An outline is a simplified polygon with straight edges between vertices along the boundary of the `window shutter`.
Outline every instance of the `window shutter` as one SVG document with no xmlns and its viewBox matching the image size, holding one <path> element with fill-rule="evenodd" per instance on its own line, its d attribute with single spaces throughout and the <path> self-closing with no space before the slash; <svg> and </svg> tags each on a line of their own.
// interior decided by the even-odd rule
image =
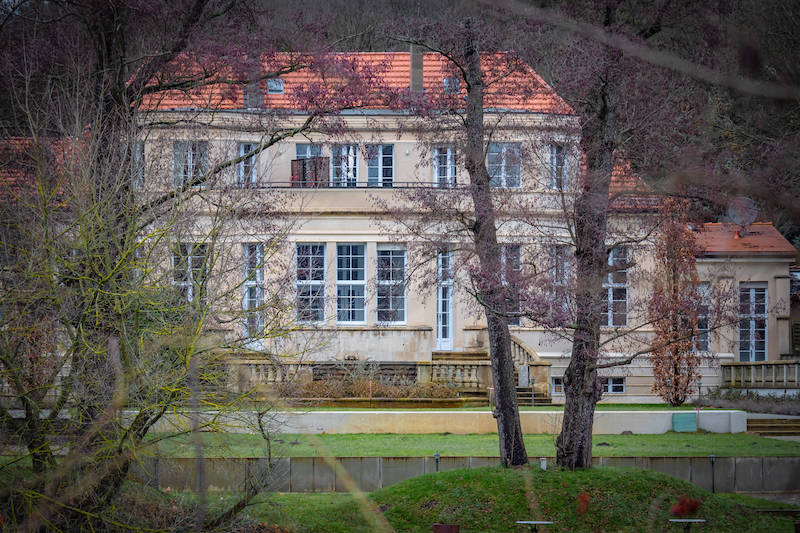
<svg viewBox="0 0 800 533">
<path fill-rule="evenodd" d="M 318 187 L 327 185 L 329 182 L 330 158 L 326 157 L 315 157 L 310 160 L 311 164 L 311 179 L 314 186 Z"/>
<path fill-rule="evenodd" d="M 297 159 L 291 161 L 291 187 L 300 187 L 304 186 L 304 181 L 305 159 Z"/>
</svg>

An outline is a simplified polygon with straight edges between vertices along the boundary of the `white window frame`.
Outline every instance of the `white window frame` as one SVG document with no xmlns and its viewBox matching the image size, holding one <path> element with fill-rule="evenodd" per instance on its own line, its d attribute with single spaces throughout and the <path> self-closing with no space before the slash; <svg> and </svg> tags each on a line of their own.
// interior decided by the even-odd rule
<svg viewBox="0 0 800 533">
<path fill-rule="evenodd" d="M 453 259 L 454 255 L 452 251 L 448 250 L 443 250 L 437 256 L 437 282 L 436 333 L 437 349 L 442 350 L 452 350 L 453 344 L 453 329 L 454 325 L 453 308 L 453 296 L 454 284 Z M 446 323 L 448 335 L 443 335 L 442 328 Z M 446 291 L 447 298 L 442 297 Z"/>
<path fill-rule="evenodd" d="M 567 151 L 564 145 L 560 144 L 554 144 L 549 146 L 549 152 L 550 160 L 549 167 L 550 181 L 549 185 L 550 189 L 561 190 L 567 189 L 569 186 L 568 164 Z"/>
<path fill-rule="evenodd" d="M 739 356 L 738 360 L 743 362 L 769 361 L 768 331 L 769 327 L 768 306 L 769 297 L 768 290 L 768 282 L 741 282 L 739 286 L 739 337 L 738 348 Z M 763 358 L 758 358 L 758 353 L 763 351 L 756 349 L 755 343 L 764 341 Z M 747 309 L 743 309 L 742 297 L 745 291 L 748 295 Z M 757 294 L 763 294 L 763 305 L 757 304 Z M 743 350 L 745 340 L 748 344 L 747 353 Z M 758 327 L 758 321 L 763 321 L 763 327 Z M 757 336 L 763 334 L 763 339 Z M 742 357 L 746 353 L 748 358 Z"/>
<path fill-rule="evenodd" d="M 325 243 L 311 242 L 297 242 L 295 248 L 295 263 L 296 311 L 297 321 L 303 323 L 323 323 L 326 319 L 326 247 Z M 308 299 L 309 303 L 321 298 L 321 305 L 317 307 L 311 305 L 305 306 L 301 304 L 301 298 Z M 310 318 L 304 313 L 308 310 L 321 313 L 317 319 Z M 301 269 L 305 269 L 309 272 L 307 276 L 300 276 Z M 300 293 L 308 289 L 308 295 L 302 294 Z M 318 248 L 318 253 L 313 253 L 314 247 Z M 320 264 L 315 264 L 314 260 L 321 260 Z M 302 263 L 304 257 L 308 264 Z"/>
<path fill-rule="evenodd" d="M 383 325 L 404 325 L 407 321 L 407 305 L 406 282 L 405 278 L 407 263 L 407 250 L 404 246 L 379 244 L 377 248 L 376 267 L 376 323 Z M 391 265 L 398 255 L 402 255 L 402 269 L 398 280 L 391 274 L 390 279 L 381 279 L 382 273 L 387 270 L 394 275 L 395 268 Z M 398 313 L 397 320 L 387 320 L 385 316 L 381 317 L 381 312 L 390 313 Z M 393 289 L 401 288 L 402 293 L 398 295 L 393 294 Z M 388 295 L 381 296 L 382 290 L 389 290 Z M 389 268 L 386 269 L 385 259 L 389 259 Z M 383 303 L 389 303 L 388 307 L 382 308 Z M 402 307 L 396 306 L 401 299 Z"/>
<path fill-rule="evenodd" d="M 610 269 L 603 284 L 605 304 L 604 302 L 606 319 L 602 325 L 613 327 L 623 327 L 628 325 L 628 298 L 629 294 L 628 279 L 628 270 L 627 265 L 629 261 L 630 249 L 626 247 L 616 247 L 611 250 L 608 255 L 608 264 Z M 625 307 L 624 316 L 625 318 L 624 323 L 615 323 L 614 314 L 614 302 L 624 302 Z M 615 292 L 624 291 L 624 299 L 615 298 Z M 624 275 L 624 281 L 615 280 L 615 274 L 619 274 Z M 611 269 L 619 265 L 626 267 Z M 618 256 L 623 255 L 621 259 Z"/>
<path fill-rule="evenodd" d="M 490 177 L 490 186 L 496 188 L 521 188 L 522 184 L 522 143 L 518 142 L 493 142 L 488 144 L 487 151 L 486 167 Z M 513 173 L 514 167 L 514 157 L 517 160 L 516 165 L 517 174 Z"/>
<path fill-rule="evenodd" d="M 208 141 L 195 141 L 179 140 L 173 142 L 173 185 L 177 188 L 183 187 L 188 183 L 194 182 L 195 179 L 204 175 L 207 171 L 208 157 Z M 192 185 L 194 187 L 202 187 L 206 182 L 199 182 Z"/>
<path fill-rule="evenodd" d="M 237 187 L 247 187 L 256 185 L 258 180 L 257 172 L 258 156 L 254 154 L 236 164 Z M 239 142 L 237 146 L 237 157 L 241 157 L 255 149 L 258 143 L 256 142 Z"/>
<path fill-rule="evenodd" d="M 367 163 L 368 167 L 367 178 L 367 184 L 371 187 L 392 187 L 394 183 L 394 177 L 395 173 L 394 166 L 394 156 L 395 152 L 393 144 L 367 145 Z"/>
<path fill-rule="evenodd" d="M 500 244 L 501 280 L 504 287 L 509 285 L 508 275 L 509 269 L 508 262 L 511 251 L 516 250 L 512 253 L 515 255 L 516 265 L 512 265 L 511 268 L 514 272 L 521 273 L 522 269 L 522 245 L 510 243 L 508 244 Z M 519 326 L 521 323 L 521 316 L 508 317 L 508 326 Z M 516 312 L 521 312 L 521 302 L 519 284 L 516 284 L 517 290 L 517 307 Z"/>
<path fill-rule="evenodd" d="M 554 376 L 551 379 L 551 395 L 565 395 L 564 389 L 563 378 Z"/>
<path fill-rule="evenodd" d="M 457 181 L 457 177 L 456 156 L 454 147 L 441 145 L 433 148 L 433 180 L 436 187 L 451 187 L 456 185 Z M 444 175 L 442 172 L 444 169 Z"/>
<path fill-rule="evenodd" d="M 697 352 L 706 352 L 710 351 L 710 336 L 709 317 L 710 295 L 710 282 L 700 282 L 697 286 L 697 290 L 699 301 L 699 308 L 697 318 L 697 326 L 695 334 L 692 340 L 692 349 Z"/>
<path fill-rule="evenodd" d="M 322 145 L 313 143 L 295 143 L 295 159 L 309 159 L 322 156 Z"/>
<path fill-rule="evenodd" d="M 135 141 L 134 148 L 132 155 L 132 170 L 131 175 L 132 179 L 131 184 L 132 189 L 137 190 L 143 190 L 145 185 L 145 170 L 146 166 L 145 151 L 145 143 L 142 141 Z"/>
<path fill-rule="evenodd" d="M 569 291 L 571 262 L 570 258 L 572 251 L 572 246 L 561 244 L 553 244 L 549 246 L 550 264 L 550 272 L 552 287 L 552 308 L 555 312 L 556 306 L 560 303 L 563 312 L 569 308 Z"/>
<path fill-rule="evenodd" d="M 615 377 L 600 377 L 602 389 L 603 394 L 626 394 L 626 381 L 625 377 Z M 616 388 L 621 388 L 621 390 L 613 390 Z"/>
<path fill-rule="evenodd" d="M 336 255 L 337 259 L 336 271 L 336 293 L 337 303 L 336 318 L 338 324 L 366 324 L 366 243 L 337 243 Z M 361 258 L 361 264 L 360 268 L 352 268 L 352 258 Z M 353 253 L 353 247 L 360 247 L 362 253 L 358 255 Z M 342 247 L 349 247 L 349 253 L 345 255 L 342 254 Z M 342 306 L 343 301 L 350 303 L 347 307 Z M 353 318 L 360 313 L 361 319 Z M 360 306 L 353 305 L 360 300 Z M 348 262 L 343 266 L 343 260 Z M 341 294 L 344 289 L 347 293 Z"/>
<path fill-rule="evenodd" d="M 358 145 L 350 144 L 337 144 L 331 146 L 331 186 L 336 187 L 358 187 Z"/>
<path fill-rule="evenodd" d="M 267 94 L 283 94 L 285 90 L 284 85 L 284 80 L 280 78 L 270 78 L 266 80 Z"/>
<path fill-rule="evenodd" d="M 209 271 L 208 258 L 208 245 L 204 243 L 180 243 L 177 250 L 173 249 L 173 285 L 185 292 L 185 298 L 188 303 L 198 300 L 197 292 L 202 293 L 198 296 L 204 304 L 207 300 L 207 283 Z M 194 267 L 194 258 L 201 259 L 200 269 Z M 183 271 L 187 274 L 179 279 L 178 274 Z M 201 279 L 197 279 L 196 271 L 201 272 Z M 199 255 L 194 252 L 200 250 Z"/>
<path fill-rule="evenodd" d="M 264 252 L 264 244 L 256 243 L 243 243 L 243 300 L 242 307 L 245 313 L 244 320 L 244 331 L 247 338 L 258 336 L 264 327 L 263 315 L 260 311 L 264 303 L 264 274 L 263 270 Z"/>
</svg>

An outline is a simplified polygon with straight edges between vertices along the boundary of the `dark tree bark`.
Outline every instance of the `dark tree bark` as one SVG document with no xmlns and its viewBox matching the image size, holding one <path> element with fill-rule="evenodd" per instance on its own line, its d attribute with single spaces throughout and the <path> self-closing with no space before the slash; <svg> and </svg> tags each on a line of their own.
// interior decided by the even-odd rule
<svg viewBox="0 0 800 533">
<path fill-rule="evenodd" d="M 470 39 L 464 56 L 465 78 L 467 89 L 467 105 L 465 121 L 466 133 L 466 159 L 465 164 L 471 180 L 470 189 L 475 212 L 475 221 L 472 229 L 476 252 L 482 274 L 501 272 L 500 247 L 497 240 L 496 223 L 496 214 L 491 192 L 490 177 L 485 164 L 484 143 L 484 86 L 479 53 L 475 40 Z M 507 305 L 502 286 L 491 281 L 481 286 L 479 281 L 479 296 L 482 301 L 486 317 L 496 401 L 494 416 L 497 420 L 501 463 L 506 466 L 527 464 L 528 460 L 522 436 L 521 425 L 517 403 L 508 319 L 504 313 Z M 464 24 L 469 31 L 469 20 Z"/>
<path fill-rule="evenodd" d="M 570 362 L 564 375 L 565 401 L 562 429 L 557 441 L 557 465 L 571 469 L 592 467 L 592 429 L 595 407 L 602 395 L 602 389 L 597 377 L 597 361 L 599 357 L 603 302 L 603 280 L 608 271 L 608 252 L 606 245 L 606 235 L 610 184 L 617 138 L 617 93 L 615 68 L 619 60 L 619 52 L 608 50 L 606 72 L 594 94 L 596 115 L 583 129 L 582 148 L 587 157 L 588 168 L 575 209 L 574 219 L 577 263 L 575 301 L 576 312 L 575 331 Z M 613 10 L 607 14 L 606 27 L 613 23 Z"/>
</svg>

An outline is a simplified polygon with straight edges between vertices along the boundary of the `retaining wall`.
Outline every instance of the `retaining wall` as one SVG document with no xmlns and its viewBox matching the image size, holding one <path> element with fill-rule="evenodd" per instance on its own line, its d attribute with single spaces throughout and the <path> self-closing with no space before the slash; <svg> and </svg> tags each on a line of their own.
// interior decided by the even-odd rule
<svg viewBox="0 0 800 533">
<path fill-rule="evenodd" d="M 413 477 L 437 471 L 434 457 L 350 457 L 332 458 L 310 457 L 293 457 L 274 459 L 271 465 L 263 458 L 210 458 L 204 460 L 206 490 L 241 491 L 248 480 L 270 480 L 266 490 L 282 492 L 323 492 L 359 490 L 370 491 L 386 487 Z M 779 492 L 800 491 L 800 457 L 719 457 L 714 460 L 714 487 L 717 492 Z M 598 466 L 623 466 L 655 470 L 688 481 L 708 490 L 712 490 L 712 465 L 709 457 L 595 457 L 593 463 Z M 142 459 L 130 473 L 138 481 L 160 489 L 190 491 L 199 489 L 197 459 L 151 457 Z M 439 471 L 461 468 L 475 468 L 499 464 L 499 457 L 440 457 Z M 555 460 L 551 456 L 547 463 L 552 466 Z M 538 460 L 531 457 L 531 462 L 535 464 Z"/>
<path fill-rule="evenodd" d="M 317 411 L 277 413 L 275 421 L 284 433 L 318 434 L 323 432 L 332 434 L 369 433 L 421 434 L 432 433 L 473 434 L 497 434 L 497 424 L 490 411 L 431 411 L 372 410 L 368 411 Z M 672 413 L 691 413 L 695 411 L 679 410 L 675 411 L 595 411 L 593 434 L 619 434 L 627 430 L 637 434 L 659 434 L 672 430 Z M 698 429 L 719 433 L 738 433 L 746 431 L 746 412 L 733 410 L 702 410 L 696 412 Z M 559 411 L 521 411 L 520 415 L 523 433 L 558 433 L 561 429 L 563 413 Z M 249 433 L 257 426 L 254 414 L 242 411 L 234 414 L 221 414 L 216 422 L 227 426 L 227 431 Z M 155 431 L 171 431 L 192 426 L 187 415 L 165 415 L 157 425 Z M 203 412 L 200 416 L 211 419 L 216 413 Z"/>
</svg>

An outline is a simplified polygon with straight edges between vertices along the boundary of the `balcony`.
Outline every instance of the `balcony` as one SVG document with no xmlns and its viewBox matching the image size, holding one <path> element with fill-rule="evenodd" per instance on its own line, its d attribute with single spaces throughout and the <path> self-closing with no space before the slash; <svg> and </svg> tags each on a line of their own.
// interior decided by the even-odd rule
<svg viewBox="0 0 800 533">
<path fill-rule="evenodd" d="M 364 189 L 407 188 L 457 188 L 457 185 L 439 184 L 431 182 L 411 181 L 398 181 L 390 177 L 388 178 L 368 177 L 365 181 L 364 177 L 342 175 L 331 178 L 330 157 L 310 157 L 310 158 L 291 160 L 291 177 L 289 182 L 271 181 L 263 186 L 271 188 L 316 188 L 349 189 L 355 188 Z"/>
<path fill-rule="evenodd" d="M 730 362 L 721 364 L 722 376 L 722 386 L 731 388 L 748 389 L 800 389 L 800 360 L 784 360 L 782 361 Z"/>
</svg>

